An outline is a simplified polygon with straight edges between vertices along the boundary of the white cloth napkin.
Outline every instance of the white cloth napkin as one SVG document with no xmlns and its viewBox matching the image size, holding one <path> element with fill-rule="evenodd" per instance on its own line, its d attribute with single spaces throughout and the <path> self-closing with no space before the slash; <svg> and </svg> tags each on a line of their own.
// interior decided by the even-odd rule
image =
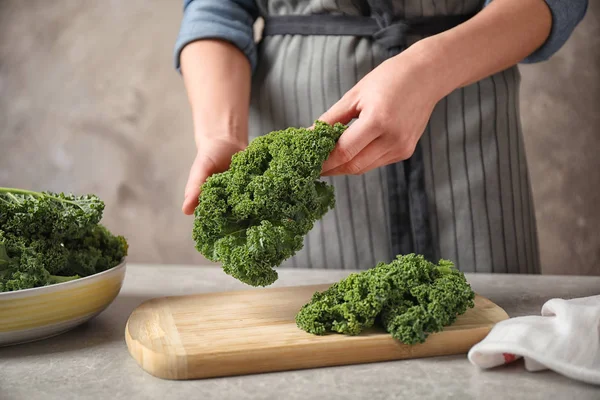
<svg viewBox="0 0 600 400">
<path fill-rule="evenodd" d="M 600 295 L 567 300 L 561 299 L 551 299 L 543 305 L 540 316 L 527 316 L 511 318 L 497 323 L 486 337 L 470 349 L 467 357 L 471 363 L 483 369 L 492 368 L 512 362 L 522 357 L 527 371 L 537 371 L 549 369 L 570 378 L 592 384 L 600 385 Z"/>
</svg>

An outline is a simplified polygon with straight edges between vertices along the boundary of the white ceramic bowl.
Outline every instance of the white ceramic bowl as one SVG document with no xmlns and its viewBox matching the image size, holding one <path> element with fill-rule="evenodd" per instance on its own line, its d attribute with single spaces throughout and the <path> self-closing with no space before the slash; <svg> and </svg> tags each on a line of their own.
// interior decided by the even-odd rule
<svg viewBox="0 0 600 400">
<path fill-rule="evenodd" d="M 86 322 L 100 313 L 114 300 L 120 291 L 125 276 L 126 259 L 122 263 L 108 270 L 86 277 L 62 283 L 36 288 L 0 293 L 0 346 L 3 346 L 43 339 L 60 334 Z"/>
</svg>

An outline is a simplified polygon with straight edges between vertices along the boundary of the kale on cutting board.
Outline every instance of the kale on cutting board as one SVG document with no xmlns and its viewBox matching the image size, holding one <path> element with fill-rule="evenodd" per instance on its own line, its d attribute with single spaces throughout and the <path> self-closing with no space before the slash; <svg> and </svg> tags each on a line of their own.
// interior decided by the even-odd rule
<svg viewBox="0 0 600 400">
<path fill-rule="evenodd" d="M 317 121 L 313 129 L 293 128 L 272 132 L 253 140 L 245 150 L 233 155 L 230 167 L 227 171 L 210 176 L 202 186 L 198 205 L 195 210 L 193 234 L 197 250 L 211 261 L 221 262 L 224 272 L 251 286 L 266 286 L 271 284 L 279 277 L 274 268 L 303 248 L 303 237 L 311 230 L 315 222 L 335 205 L 333 186 L 319 180 L 323 164 L 346 127 L 342 124 L 330 125 Z"/>
<path fill-rule="evenodd" d="M 114 235 L 100 224 L 105 204 L 95 195 L 78 196 L 47 192 L 36 192 L 20 189 L 0 188 L 0 292 L 13 291 L 49 285 L 91 275 L 108 269 L 118 265 L 127 254 L 128 246 L 124 237 Z"/>
<path fill-rule="evenodd" d="M 455 322 L 456 318 L 474 306 L 474 293 L 463 274 L 450 261 L 442 260 L 436 265 L 428 261 L 421 254 L 398 255 L 391 263 L 380 263 L 371 269 L 352 274 L 323 291 L 315 293 L 310 301 L 301 308 L 296 317 L 296 322 L 299 328 L 309 333 L 321 335 L 331 332 L 356 335 L 375 325 L 380 325 L 396 339 L 406 344 L 424 343 L 429 334 L 441 331 Z"/>
</svg>

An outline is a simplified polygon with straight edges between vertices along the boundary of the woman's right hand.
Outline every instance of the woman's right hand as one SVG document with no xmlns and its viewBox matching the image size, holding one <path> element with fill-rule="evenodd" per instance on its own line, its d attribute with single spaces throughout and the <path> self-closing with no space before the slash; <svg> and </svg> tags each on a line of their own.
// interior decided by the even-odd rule
<svg viewBox="0 0 600 400">
<path fill-rule="evenodd" d="M 206 180 L 210 176 L 216 173 L 222 172 L 228 169 L 233 155 L 246 147 L 247 143 L 242 142 L 233 138 L 209 138 L 200 136 L 197 140 L 198 142 L 198 151 L 190 171 L 187 183 L 185 189 L 185 197 L 182 208 L 183 212 L 187 215 L 191 215 L 198 204 L 198 200 L 200 193 L 200 187 Z"/>
</svg>

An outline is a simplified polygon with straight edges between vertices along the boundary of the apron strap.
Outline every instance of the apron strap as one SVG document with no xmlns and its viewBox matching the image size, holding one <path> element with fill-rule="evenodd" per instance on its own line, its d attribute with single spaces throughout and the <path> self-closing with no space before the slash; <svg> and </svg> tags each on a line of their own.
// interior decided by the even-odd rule
<svg viewBox="0 0 600 400">
<path fill-rule="evenodd" d="M 385 25 L 382 20 L 375 17 L 325 14 L 316 14 L 314 15 L 282 15 L 265 17 L 264 23 L 263 36 L 292 35 L 300 35 L 307 36 L 312 35 L 369 37 L 393 54 L 406 47 L 406 39 L 408 35 L 431 36 L 446 31 L 470 19 L 474 15 L 435 16 L 393 21 Z"/>
</svg>

